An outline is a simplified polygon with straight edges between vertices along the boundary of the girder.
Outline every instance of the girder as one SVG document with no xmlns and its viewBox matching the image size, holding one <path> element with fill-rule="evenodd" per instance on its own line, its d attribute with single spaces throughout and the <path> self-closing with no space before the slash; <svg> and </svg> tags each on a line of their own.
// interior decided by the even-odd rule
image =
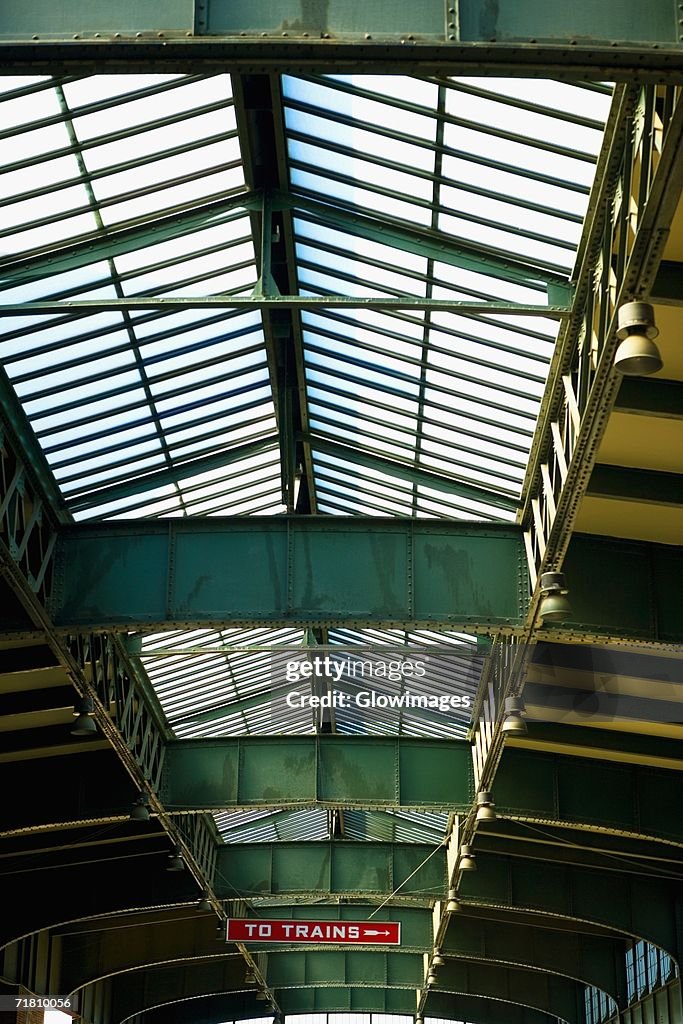
<svg viewBox="0 0 683 1024">
<path fill-rule="evenodd" d="M 119 67 L 139 58 L 143 45 L 146 63 L 185 70 L 203 64 L 247 64 L 252 71 L 285 70 L 290 67 L 325 70 L 332 65 L 342 71 L 398 71 L 419 62 L 428 73 L 461 65 L 461 73 L 499 64 L 508 74 L 544 70 L 570 76 L 582 72 L 587 78 L 609 69 L 618 74 L 650 67 L 669 71 L 680 55 L 675 11 L 669 0 L 656 0 L 647 12 L 634 0 L 621 4 L 558 6 L 528 2 L 521 5 L 505 0 L 494 8 L 481 10 L 475 0 L 460 0 L 448 7 L 434 0 L 415 6 L 408 2 L 375 4 L 370 9 L 360 0 L 322 7 L 303 8 L 289 0 L 273 4 L 257 3 L 245 12 L 224 0 L 195 4 L 173 0 L 161 12 L 127 2 L 113 16 L 104 0 L 92 3 L 86 11 L 73 0 L 35 14 L 33 7 L 5 12 L 0 22 L 0 37 L 5 40 L 4 60 L 17 68 L 36 67 L 49 55 L 64 67 L 78 60 Z"/>
<path fill-rule="evenodd" d="M 539 1010 L 573 1024 L 582 1022 L 583 984 L 565 977 L 519 968 L 510 968 L 491 963 L 468 963 L 449 960 L 446 965 L 438 969 L 436 982 L 429 991 L 437 994 L 441 992 L 494 998 Z"/>
<path fill-rule="evenodd" d="M 657 876 L 628 875 L 591 868 L 547 863 L 542 860 L 528 860 L 485 853 L 478 858 L 478 871 L 461 873 L 459 892 L 465 899 L 479 905 L 509 907 L 535 911 L 608 926 L 628 937 L 641 938 L 666 950 L 676 959 L 680 956 L 679 921 L 683 891 L 680 883 Z"/>
<path fill-rule="evenodd" d="M 374 1010 L 387 1006 L 386 999 L 392 999 L 395 1009 L 415 999 L 414 990 L 422 975 L 421 958 L 397 954 L 338 951 L 294 954 L 269 954 L 267 966 L 268 982 L 285 1012 L 297 1012 L 297 1006 L 314 1011 L 339 1009 Z M 583 996 L 582 985 L 569 979 L 495 965 L 451 963 L 440 970 L 439 983 L 432 993 L 494 999 L 527 1007 L 578 1024 Z M 230 957 L 212 961 L 197 960 L 127 972 L 112 979 L 112 1001 L 116 1020 L 122 1020 L 144 1008 L 224 992 L 244 993 L 250 991 L 244 980 L 244 967 L 239 957 Z"/>
<path fill-rule="evenodd" d="M 447 888 L 445 851 L 443 847 L 431 847 L 420 844 L 399 844 L 337 841 L 328 843 L 311 842 L 237 844 L 218 847 L 217 854 L 215 890 L 219 898 L 231 898 L 238 894 L 246 896 L 263 895 L 288 896 L 309 894 L 321 896 L 335 894 L 342 896 L 374 896 L 387 897 L 400 887 L 400 896 L 413 898 L 425 905 L 435 898 L 443 897 Z"/>
<path fill-rule="evenodd" d="M 593 985 L 609 994 L 620 1005 L 624 1005 L 626 998 L 626 983 L 622 939 L 579 933 L 538 926 L 522 928 L 511 921 L 470 916 L 464 912 L 451 917 L 439 947 L 441 956 L 497 962 L 510 966 L 524 967 L 569 977 L 588 985 Z"/>
<path fill-rule="evenodd" d="M 679 773 L 655 768 L 539 753 L 532 750 L 506 747 L 493 787 L 497 811 L 502 816 L 531 821 L 556 823 L 603 830 L 622 835 L 657 837 L 683 844 L 683 823 L 668 811 L 674 805 L 681 787 Z"/>
<path fill-rule="evenodd" d="M 392 807 L 468 810 L 474 797 L 474 788 L 470 745 L 464 741 L 441 741 L 402 737 L 346 736 L 329 734 L 316 736 L 250 737 L 168 742 L 160 796 L 167 809 L 176 811 L 317 806 L 372 808 Z"/>
<path fill-rule="evenodd" d="M 435 994 L 429 996 L 429 1016 L 467 1021 L 473 1024 L 551 1024 L 552 1019 L 545 1013 L 524 1007 L 479 997 Z M 164 1005 L 132 1017 L 129 1024 L 221 1024 L 226 1020 L 247 1017 L 254 1006 L 245 1004 L 241 997 L 219 995 L 184 1002 Z M 366 996 L 366 1011 L 382 1012 L 413 1013 L 415 1008 L 414 1000 L 410 1002 L 405 992 L 397 990 L 387 992 L 384 1003 L 380 1005 L 381 994 L 377 989 L 368 990 L 368 997 L 374 997 L 373 1004 Z M 320 1011 L 357 1009 L 363 1011 L 362 1003 L 356 1007 L 346 990 L 325 989 L 322 993 L 326 1002 L 316 1006 Z M 279 1002 L 288 1013 L 309 1012 L 316 1009 L 311 999 L 311 990 L 306 990 L 300 997 L 292 991 L 283 992 Z M 256 1003 L 257 1008 L 265 1005 Z"/>
<path fill-rule="evenodd" d="M 520 632 L 529 594 L 521 528 L 425 519 L 412 520 L 353 517 L 254 517 L 128 521 L 62 527 L 57 544 L 56 580 L 49 608 L 58 630 L 124 628 L 129 630 L 181 628 L 191 625 L 315 625 L 398 626 Z M 564 566 L 572 595 L 572 622 L 546 630 L 548 637 L 595 640 L 629 636 L 641 643 L 672 644 L 683 638 L 676 611 L 676 568 L 683 563 L 683 552 L 666 545 L 621 541 L 579 534 L 572 539 Z"/>
<path fill-rule="evenodd" d="M 88 918 L 119 914 L 143 909 L 196 903 L 198 892 L 197 885 L 187 872 L 169 873 L 164 870 L 165 852 L 163 846 L 144 850 L 140 858 L 115 856 L 108 860 L 90 865 L 78 864 L 50 870 L 35 870 L 37 858 L 33 857 L 34 869 L 30 871 L 31 907 L 10 898 L 21 875 L 12 875 L 3 888 L 2 898 L 5 906 L 0 923 L 0 948 L 28 934 Z M 106 876 L 106 885 L 99 884 Z"/>
</svg>

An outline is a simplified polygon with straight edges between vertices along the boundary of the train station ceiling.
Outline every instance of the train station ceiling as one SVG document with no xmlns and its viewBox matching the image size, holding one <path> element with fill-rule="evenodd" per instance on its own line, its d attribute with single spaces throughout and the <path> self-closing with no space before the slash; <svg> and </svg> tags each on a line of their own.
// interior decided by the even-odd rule
<svg viewBox="0 0 683 1024">
<path fill-rule="evenodd" d="M 32 871 L 38 908 L 27 926 L 10 917 L 1 936 L 7 947 L 41 933 L 60 939 L 62 980 L 96 1024 L 98 987 L 109 983 L 117 1022 L 171 1002 L 181 1024 L 184 1004 L 208 1022 L 258 1016 L 257 988 L 275 1013 L 346 1011 L 413 1014 L 497 1024 L 497 1000 L 508 999 L 524 1024 L 579 1020 L 586 985 L 621 1005 L 626 991 L 612 962 L 629 935 L 675 954 L 661 911 L 680 882 L 682 835 L 647 808 L 666 809 L 680 766 L 681 628 L 673 600 L 683 538 L 683 358 L 680 345 L 683 243 L 680 104 L 674 86 L 480 75 L 261 72 L 26 74 L 0 77 L 0 395 L 3 416 L 1 518 L 5 623 L 0 641 L 1 774 L 7 798 L 0 835 L 7 887 Z M 386 611 L 265 623 L 261 615 L 155 616 L 112 629 L 104 612 L 61 625 L 53 593 L 63 593 L 65 536 L 116 537 L 132 537 L 125 556 L 135 563 L 139 531 L 190 530 L 247 517 L 269 538 L 268 519 L 284 521 L 312 547 L 327 529 L 401 529 L 429 566 L 431 537 L 441 530 L 518 538 L 524 562 L 520 616 L 434 614 L 418 624 Z M 406 941 L 400 954 L 217 948 L 213 926 L 227 914 L 311 916 L 401 920 Z M 604 364 L 619 296 L 652 302 L 663 368 L 650 377 L 623 377 Z M 537 620 L 538 570 L 560 570 L 566 553 L 582 613 L 593 595 L 610 594 L 604 621 L 586 612 L 552 633 Z M 311 674 L 311 695 L 341 692 L 347 699 L 328 709 L 288 701 L 284 664 L 327 662 Z M 528 733 L 504 741 L 497 726 L 513 674 L 527 705 Z M 600 903 L 601 881 L 617 860 L 630 881 L 620 925 Z M 378 677 L 378 667 L 421 656 L 429 663 L 425 678 Z M 74 705 L 92 692 L 96 731 L 73 737 Z M 475 829 L 477 790 L 492 788 L 499 817 Z M 373 704 L 359 704 L 355 664 L 371 665 Z M 462 895 L 464 938 L 448 922 L 448 890 Z M 447 963 L 432 989 L 424 978 L 437 939 Z M 479 851 L 477 877 L 457 868 L 463 842 Z M 185 872 L 163 872 L 170 840 L 186 860 Z M 222 774 L 230 799 L 205 795 L 215 771 Z M 245 594 L 257 569 L 248 552 L 239 566 Z M 152 816 L 140 823 L 128 815 L 140 792 Z M 435 699 L 427 708 L 400 703 L 411 689 Z M 99 873 L 108 877 L 106 895 L 80 890 Z M 515 959 L 521 924 L 538 935 Z M 159 592 L 170 603 L 171 546 Z M 381 573 L 381 567 L 351 563 L 349 575 Z M 556 496 L 576 472 L 575 499 Z M 28 557 L 37 558 L 40 574 L 21 578 Z M 560 507 L 564 540 L 546 516 Z M 620 573 L 614 596 L 601 573 Z M 216 548 L 216 576 L 230 572 Z M 610 301 L 591 305 L 594 286 Z M 196 913 L 203 888 L 211 909 Z"/>
</svg>

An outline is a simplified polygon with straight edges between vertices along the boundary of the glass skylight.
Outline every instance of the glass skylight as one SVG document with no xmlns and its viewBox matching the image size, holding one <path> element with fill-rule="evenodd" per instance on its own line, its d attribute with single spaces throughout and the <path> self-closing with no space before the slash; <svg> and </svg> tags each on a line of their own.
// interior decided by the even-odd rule
<svg viewBox="0 0 683 1024">
<path fill-rule="evenodd" d="M 280 436 L 288 425 L 313 512 L 323 515 L 414 516 L 513 522 L 561 316 L 571 302 L 572 271 L 611 97 L 607 86 L 486 78 L 424 78 L 340 75 L 284 77 L 272 93 L 278 187 L 262 196 L 254 169 L 264 155 L 248 151 L 255 130 L 228 75 L 137 75 L 60 79 L 35 76 L 0 80 L 0 306 L 41 300 L 95 304 L 42 312 L 27 308 L 1 318 L 0 359 L 75 520 L 285 513 Z M 311 641 L 301 628 L 186 630 L 144 637 L 142 663 L 173 733 L 178 739 L 314 733 L 322 727 L 312 711 L 285 702 L 282 661 Z M 476 693 L 478 678 L 473 638 L 451 633 L 343 629 L 315 640 L 347 660 L 339 691 L 353 696 L 361 685 L 351 672 L 354 651 L 376 660 L 383 648 L 439 650 L 423 688 L 431 694 Z M 337 708 L 325 725 L 339 734 L 464 738 L 471 712 L 396 706 L 404 682 L 373 683 L 381 706 Z M 329 839 L 341 826 L 328 809 L 221 812 L 215 819 L 225 842 Z M 440 843 L 449 827 L 445 813 L 343 811 L 343 835 L 348 839 Z M 296 301 L 342 296 L 354 302 L 290 310 L 287 325 L 261 299 L 264 200 L 274 215 L 271 254 Z M 300 404 L 291 423 L 285 422 L 279 381 L 285 336 L 295 369 L 288 381 Z M 139 308 L 131 300 L 174 300 L 176 305 Z M 245 308 L 232 303 L 250 296 L 258 300 Z M 226 299 L 210 308 L 202 297 Z"/>
<path fill-rule="evenodd" d="M 344 295 L 368 300 L 361 308 L 304 313 L 302 320 L 311 448 L 315 469 L 317 507 L 322 513 L 401 514 L 504 520 L 513 519 L 559 323 L 554 316 L 502 313 L 500 305 L 547 306 L 553 286 L 568 284 L 610 101 L 609 89 L 591 85 L 561 85 L 474 79 L 414 80 L 340 75 L 317 79 L 288 77 L 283 82 L 299 286 L 304 295 Z M 424 310 L 425 299 L 488 303 L 492 311 Z M 406 299 L 403 309 L 382 310 L 375 298 Z"/>
</svg>

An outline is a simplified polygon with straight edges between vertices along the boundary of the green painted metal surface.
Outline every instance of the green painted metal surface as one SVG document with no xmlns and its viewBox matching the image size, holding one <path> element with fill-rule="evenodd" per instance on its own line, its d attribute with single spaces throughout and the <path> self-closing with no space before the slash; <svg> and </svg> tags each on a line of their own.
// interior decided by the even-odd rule
<svg viewBox="0 0 683 1024">
<path fill-rule="evenodd" d="M 680 899 L 680 890 L 675 882 L 655 877 L 648 878 L 624 874 L 612 869 L 603 870 L 545 863 L 541 861 L 487 854 L 477 858 L 477 872 L 462 872 L 459 891 L 464 898 L 478 904 L 504 906 L 536 911 L 608 926 L 628 936 L 639 937 L 660 946 L 676 958 L 679 941 L 677 927 L 677 904 Z"/>
<path fill-rule="evenodd" d="M 413 34 L 421 38 L 443 38 L 445 12 L 442 0 L 425 0 L 417 7 L 409 0 L 374 0 L 370 6 L 363 0 L 328 0 L 324 3 L 302 3 L 298 0 L 254 0 L 246 7 L 229 0 L 206 0 L 204 19 L 200 16 L 199 31 L 213 35 L 225 35 L 262 32 L 302 36 L 304 32 L 318 38 L 331 35 L 356 36 L 361 39 L 367 34 L 390 36 Z"/>
<path fill-rule="evenodd" d="M 429 622 L 451 627 L 460 623 L 519 626 L 526 606 L 527 580 L 521 533 L 515 528 L 488 525 L 362 518 L 237 517 L 159 521 L 72 527 L 63 530 L 58 545 L 58 579 L 51 611 L 57 626 L 154 626 L 162 628 L 194 622 L 199 624 L 368 622 L 389 624 Z"/>
<path fill-rule="evenodd" d="M 56 578 L 50 609 L 57 628 L 172 628 L 187 625 L 401 625 L 461 628 L 484 632 L 497 625 L 513 632 L 520 627 L 528 599 L 528 580 L 521 531 L 516 527 L 426 520 L 318 517 L 252 517 L 125 522 L 62 527 L 57 544 Z M 683 552 L 670 546 L 617 540 L 580 534 L 573 537 L 564 565 L 572 609 L 572 622 L 551 626 L 559 634 L 570 625 L 572 636 L 619 636 L 647 642 L 682 643 L 683 629 L 678 611 L 678 581 L 683 571 Z"/>
<path fill-rule="evenodd" d="M 285 1014 L 345 1011 L 351 1012 L 413 1014 L 415 1009 L 415 994 L 414 990 L 373 987 L 322 987 L 296 990 L 276 990 L 277 1002 Z"/>
<path fill-rule="evenodd" d="M 576 0 L 571 5 L 549 4 L 541 0 L 499 0 L 495 5 L 482 0 L 459 0 L 460 36 L 462 40 L 482 42 L 513 40 L 528 43 L 545 41 L 585 43 L 588 39 L 608 43 L 613 41 L 630 42 L 675 42 L 679 39 L 676 5 L 670 0 L 657 0 L 645 6 L 638 0 L 622 0 L 597 4 L 590 0 Z"/>
<path fill-rule="evenodd" d="M 469 809 L 474 796 L 471 748 L 465 741 L 437 741 L 406 738 L 359 737 L 326 735 L 293 737 L 248 737 L 213 740 L 174 741 L 167 745 L 161 798 L 167 810 L 182 810 L 264 807 L 292 807 L 315 804 L 336 807 L 399 807 L 443 809 L 449 811 Z"/>
<path fill-rule="evenodd" d="M 399 844 L 339 841 L 330 843 L 312 842 L 243 844 L 220 847 L 218 851 L 215 890 L 219 898 L 234 898 L 238 893 L 245 896 L 266 895 L 292 896 L 307 894 L 353 896 L 371 895 L 388 896 L 400 887 L 401 895 L 425 901 L 443 897 L 448 888 L 444 848 L 415 844 Z"/>
<path fill-rule="evenodd" d="M 436 982 L 434 987 L 436 991 L 491 997 L 526 1006 L 549 1013 L 573 1024 L 582 1020 L 583 985 L 570 979 L 537 971 L 503 967 L 496 964 L 450 962 L 438 969 Z"/>
<path fill-rule="evenodd" d="M 484 959 L 568 976 L 600 988 L 618 1002 L 625 999 L 626 983 L 623 950 L 623 940 L 619 939 L 540 927 L 521 927 L 508 921 L 469 917 L 464 912 L 450 918 L 446 933 L 440 944 L 441 955 L 470 959 Z"/>
<path fill-rule="evenodd" d="M 590 0 L 580 0 L 568 7 L 543 4 L 541 0 L 504 0 L 494 5 L 481 0 L 461 0 L 449 7 L 440 0 L 428 0 L 417 6 L 406 0 L 376 0 L 371 6 L 361 0 L 330 0 L 326 3 L 301 3 L 296 0 L 255 0 L 247 6 L 235 4 L 232 0 L 209 0 L 195 4 L 188 0 L 174 0 L 161 11 L 151 3 L 135 4 L 127 0 L 114 8 L 101 0 L 83 4 L 82 0 L 63 0 L 47 7 L 38 0 L 31 0 L 26 4 L 5 9 L 0 20 L 0 36 L 12 39 L 39 37 L 67 38 L 97 33 L 104 35 L 163 32 L 216 37 L 265 36 L 316 40 L 379 41 L 404 39 L 413 43 L 450 40 L 472 43 L 510 41 L 590 44 L 629 43 L 676 43 L 679 38 L 674 0 L 657 0 L 646 8 L 636 0 L 626 0 L 596 5 Z"/>
<path fill-rule="evenodd" d="M 543 754 L 528 750 L 506 748 L 493 787 L 497 813 L 502 816 L 518 816 L 526 819 L 584 825 L 645 836 L 653 836 L 683 843 L 683 821 L 669 810 L 676 805 L 680 795 L 681 777 L 679 772 L 627 764 L 612 764 L 603 760 Z"/>
<path fill-rule="evenodd" d="M 308 987 L 365 986 L 415 989 L 423 983 L 424 977 L 423 955 L 396 952 L 337 950 L 312 952 L 299 950 L 285 953 L 272 953 L 268 955 L 266 977 L 269 986 L 279 989 Z"/>
<path fill-rule="evenodd" d="M 578 626 L 579 631 L 605 633 L 628 638 L 653 638 L 665 643 L 679 644 L 683 639 L 683 628 L 680 615 L 680 580 L 683 573 L 683 549 L 670 546 L 599 538 L 576 533 L 571 540 L 563 567 L 570 593 L 572 609 L 572 629 Z"/>
</svg>

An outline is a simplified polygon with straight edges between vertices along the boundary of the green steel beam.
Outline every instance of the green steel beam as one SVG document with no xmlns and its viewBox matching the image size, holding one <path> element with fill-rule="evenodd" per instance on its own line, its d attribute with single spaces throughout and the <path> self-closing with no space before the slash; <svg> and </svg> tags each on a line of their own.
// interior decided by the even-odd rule
<svg viewBox="0 0 683 1024">
<path fill-rule="evenodd" d="M 606 635 L 624 638 L 656 640 L 664 644 L 680 644 L 683 640 L 683 629 L 679 612 L 680 588 L 678 582 L 683 574 L 683 548 L 661 545 L 599 538 L 585 534 L 573 534 L 563 565 L 572 607 L 571 634 L 592 634 L 598 639 Z"/>
<path fill-rule="evenodd" d="M 526 605 L 527 580 L 521 532 L 515 527 L 421 520 L 290 517 L 246 517 L 127 522 L 67 527 L 61 534 L 57 561 L 58 580 L 51 609 L 56 626 L 71 630 L 75 625 L 170 628 L 196 623 L 253 624 L 398 623 L 428 623 L 454 628 L 468 624 L 515 627 L 522 621 Z"/>
<path fill-rule="evenodd" d="M 188 872 L 170 873 L 164 870 L 167 850 L 171 847 L 160 838 L 156 844 L 142 850 L 139 858 L 115 856 L 108 860 L 83 865 L 83 850 L 75 851 L 72 865 L 48 870 L 36 870 L 37 857 L 24 861 L 24 873 L 4 876 L 0 890 L 4 908 L 0 923 L 0 948 L 22 936 L 70 922 L 123 913 L 144 908 L 167 907 L 188 903 L 194 907 L 198 896 L 197 884 Z M 31 905 L 12 899 L 18 885 L 30 877 Z M 102 878 L 106 878 L 106 885 L 102 885 Z"/>
<path fill-rule="evenodd" d="M 100 234 L 81 240 L 61 245 L 57 251 L 39 252 L 0 269 L 0 286 L 14 287 L 36 281 L 42 281 L 51 275 L 65 273 L 154 245 L 234 220 L 235 211 L 257 208 L 262 202 L 262 196 L 257 193 L 244 192 L 197 208 L 183 209 L 151 222 L 121 227 L 109 226 L 105 235 Z"/>
<path fill-rule="evenodd" d="M 656 876 L 649 877 L 591 868 L 548 863 L 540 859 L 529 860 L 486 853 L 477 857 L 477 871 L 461 872 L 459 894 L 464 901 L 483 906 L 520 909 L 558 916 L 592 924 L 606 925 L 626 937 L 641 938 L 665 949 L 676 959 L 680 956 L 681 936 L 680 928 L 683 888 L 680 883 Z"/>
<path fill-rule="evenodd" d="M 0 314 L 9 316 L 56 315 L 67 313 L 91 314 L 115 311 L 182 311 L 190 309 L 242 309 L 275 310 L 280 309 L 310 311 L 333 308 L 383 310 L 435 310 L 472 315 L 479 314 L 512 315 L 561 319 L 571 315 L 570 307 L 563 305 L 526 304 L 497 301 L 475 301 L 415 296 L 388 296 L 358 297 L 343 295 L 310 296 L 300 295 L 264 295 L 255 294 L 248 296 L 231 295 L 187 296 L 153 296 L 122 298 L 39 300 L 22 303 L 0 303 Z"/>
<path fill-rule="evenodd" d="M 251 737 L 181 741 L 168 742 L 160 798 L 167 809 L 175 811 L 326 806 L 364 809 L 394 807 L 448 811 L 468 811 L 475 796 L 470 743 L 464 741 L 324 734 L 307 736 Z M 308 691 L 307 681 L 301 686 Z"/>
<path fill-rule="evenodd" d="M 199 961 L 193 964 L 171 965 L 143 970 L 128 971 L 110 979 L 112 1020 L 121 1022 L 145 1008 L 186 999 L 192 999 L 210 993 L 227 992 L 242 993 L 252 1005 L 251 1017 L 258 1015 L 260 1005 L 255 998 L 254 985 L 245 984 L 245 961 L 240 957 L 231 957 L 212 961 Z"/>
<path fill-rule="evenodd" d="M 425 1015 L 453 1020 L 466 1021 L 472 1024 L 551 1024 L 557 1024 L 557 1018 L 539 1010 L 523 1005 L 503 1001 L 495 997 L 491 998 L 434 992 L 430 992 L 425 1002 L 424 1011 Z"/>
<path fill-rule="evenodd" d="M 678 419 L 683 418 L 683 382 L 677 381 L 639 378 L 637 379 L 625 377 L 621 382 L 614 408 L 616 412 L 639 415 Z"/>
<path fill-rule="evenodd" d="M 581 983 L 568 978 L 533 970 L 503 967 L 497 964 L 459 962 L 451 960 L 437 970 L 437 980 L 429 992 L 497 998 L 509 1003 L 526 1006 L 544 1012 L 573 1024 L 578 1024 L 583 1021 L 583 999 L 584 987 Z"/>
<path fill-rule="evenodd" d="M 569 977 L 588 985 L 592 985 L 607 993 L 621 1006 L 626 1004 L 626 981 L 623 939 L 558 930 L 538 926 L 526 927 L 501 919 L 495 920 L 471 917 L 460 913 L 449 917 L 447 929 L 438 947 L 442 956 L 496 962 L 510 966 L 524 967 Z"/>
<path fill-rule="evenodd" d="M 319 951 L 268 955 L 267 965 L 268 985 L 275 992 L 284 1012 L 304 1007 L 311 1012 L 340 1009 L 370 1012 L 391 1006 L 415 1005 L 415 990 L 423 979 L 424 970 L 422 957 L 392 953 L 349 951 Z M 574 1024 L 579 1024 L 584 987 L 569 979 L 546 975 L 540 972 L 504 968 L 494 964 L 459 964 L 452 962 L 440 969 L 434 995 L 445 994 L 492 998 L 538 1010 Z M 212 962 L 200 961 L 129 971 L 113 979 L 113 1008 L 118 1021 L 143 1008 L 221 992 L 249 992 L 244 980 L 244 965 L 240 958 L 223 958 Z M 407 990 L 404 1000 L 397 996 L 396 990 Z M 386 1003 L 388 993 L 392 993 L 392 1003 Z"/>
<path fill-rule="evenodd" d="M 443 846 L 339 841 L 329 842 L 306 841 L 290 843 L 259 843 L 220 846 L 217 851 L 215 890 L 219 898 L 266 896 L 290 897 L 307 895 L 328 896 L 388 897 L 398 889 L 400 897 L 409 897 L 427 904 L 435 898 L 442 898 L 448 888 L 445 850 Z"/>
<path fill-rule="evenodd" d="M 536 825 L 530 826 L 523 823 L 507 822 L 500 826 L 487 826 L 481 829 L 476 841 L 477 852 L 488 855 L 504 856 L 562 866 L 599 869 L 606 872 L 637 876 L 662 875 L 683 882 L 683 860 L 679 852 L 661 843 L 635 842 L 624 839 L 619 842 L 604 841 L 600 836 L 588 835 L 584 832 Z"/>
<path fill-rule="evenodd" d="M 278 437 L 273 434 L 248 443 L 240 444 L 214 454 L 206 455 L 182 462 L 175 462 L 170 466 L 150 472 L 142 477 L 102 487 L 94 495 L 90 492 L 80 497 L 76 496 L 70 499 L 69 506 L 74 513 L 90 508 L 93 503 L 118 502 L 128 497 L 140 495 L 152 490 L 222 468 L 264 452 L 277 449 Z"/>
<path fill-rule="evenodd" d="M 72 632 L 82 628 L 166 629 L 197 625 L 374 625 L 461 629 L 483 632 L 496 628 L 520 632 L 528 597 L 528 580 L 520 527 L 427 520 L 282 516 L 155 520 L 81 524 L 60 527 L 50 610 L 56 628 Z M 571 622 L 543 626 L 543 638 L 580 640 L 629 639 L 655 645 L 683 643 L 683 627 L 678 612 L 678 580 L 683 573 L 683 549 L 579 534 L 573 537 L 564 564 L 572 608 Z"/>
<path fill-rule="evenodd" d="M 680 474 L 622 467 L 604 464 L 596 464 L 592 471 L 586 493 L 590 497 L 599 497 L 623 501 L 644 502 L 650 505 L 663 505 L 677 507 L 683 506 L 683 478 Z"/>
<path fill-rule="evenodd" d="M 339 1012 L 405 1014 L 409 1015 L 415 1012 L 415 990 L 360 986 L 358 987 L 325 987 L 294 990 L 276 990 L 277 1001 L 285 1014 Z"/>
<path fill-rule="evenodd" d="M 505 747 L 493 787 L 497 815 L 523 820 L 578 826 L 640 837 L 656 837 L 683 844 L 683 821 L 668 811 L 677 802 L 681 786 L 680 773 L 647 767 L 542 753 L 531 750 Z"/>
<path fill-rule="evenodd" d="M 426 227 L 403 225 L 376 214 L 372 216 L 343 210 L 294 193 L 280 191 L 273 195 L 273 207 L 290 210 L 293 215 L 315 223 L 321 222 L 352 236 L 376 242 L 444 264 L 507 280 L 515 280 L 532 286 L 541 284 L 549 288 L 549 296 L 570 305 L 572 294 L 568 279 L 525 263 L 511 256 L 508 260 L 486 253 L 483 249 L 446 236 Z"/>
<path fill-rule="evenodd" d="M 343 3 L 302 5 L 295 0 L 257 1 L 247 7 L 220 0 L 195 5 L 182 0 L 170 0 L 161 10 L 127 1 L 113 12 L 105 0 L 93 0 L 85 8 L 75 0 L 65 0 L 57 6 L 16 5 L 2 11 L 0 37 L 4 42 L 3 63 L 14 71 L 28 66 L 33 72 L 52 56 L 60 67 L 87 60 L 103 67 L 132 60 L 139 64 L 189 68 L 207 60 L 224 66 L 247 64 L 250 70 L 278 71 L 306 68 L 362 71 L 401 70 L 418 61 L 426 71 L 449 70 L 458 65 L 479 69 L 488 63 L 491 74 L 499 63 L 520 73 L 544 67 L 596 68 L 590 77 L 605 77 L 609 69 L 656 67 L 665 72 L 676 66 L 681 51 L 675 5 L 669 0 L 655 0 L 646 8 L 636 0 L 601 4 L 545 5 L 535 0 L 502 0 L 493 7 L 482 6 L 475 0 L 459 0 L 446 8 L 441 0 L 426 0 L 422 3 L 352 0 Z"/>
<path fill-rule="evenodd" d="M 407 461 L 403 462 L 364 451 L 361 447 L 340 443 L 309 433 L 304 438 L 315 452 L 319 452 L 422 486 L 426 486 L 438 491 L 480 502 L 515 513 L 518 508 L 518 502 L 514 499 L 486 488 L 468 484 L 456 478 L 451 478 L 419 468 Z"/>
<path fill-rule="evenodd" d="M 293 951 L 267 954 L 266 979 L 270 987 L 278 990 L 287 989 L 345 987 L 368 987 L 416 989 L 424 982 L 424 959 L 422 954 L 365 950 L 345 950 Z"/>
</svg>

